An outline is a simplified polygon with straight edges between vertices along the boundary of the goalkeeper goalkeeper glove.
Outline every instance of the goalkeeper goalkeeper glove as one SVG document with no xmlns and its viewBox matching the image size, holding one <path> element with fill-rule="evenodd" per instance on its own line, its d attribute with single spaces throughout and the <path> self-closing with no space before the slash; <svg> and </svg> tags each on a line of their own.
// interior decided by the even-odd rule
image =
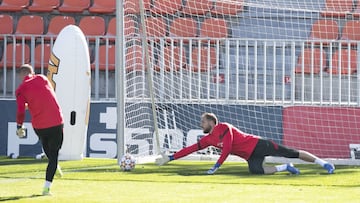
<svg viewBox="0 0 360 203">
<path fill-rule="evenodd" d="M 168 156 L 163 153 L 161 153 L 161 157 L 157 158 L 155 161 L 156 164 L 160 166 L 161 166 L 169 162 L 170 161 L 174 160 L 174 159 L 173 155 Z"/>
<path fill-rule="evenodd" d="M 220 166 L 219 162 L 218 164 L 217 162 L 212 168 L 207 171 L 207 174 L 210 175 L 214 174 L 218 169 Z"/>
<path fill-rule="evenodd" d="M 19 138 L 23 138 L 26 137 L 26 129 L 23 125 L 19 125 L 18 123 L 17 127 L 16 134 Z"/>
</svg>

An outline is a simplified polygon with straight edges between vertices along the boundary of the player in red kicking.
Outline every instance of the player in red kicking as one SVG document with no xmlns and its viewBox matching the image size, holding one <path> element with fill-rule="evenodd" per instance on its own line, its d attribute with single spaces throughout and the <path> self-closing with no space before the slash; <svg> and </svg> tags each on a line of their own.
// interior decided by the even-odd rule
<svg viewBox="0 0 360 203">
<path fill-rule="evenodd" d="M 194 152 L 205 148 L 209 146 L 213 146 L 222 150 L 220 157 L 212 168 L 206 172 L 209 174 L 214 174 L 219 168 L 230 154 L 236 155 L 248 161 L 249 171 L 254 174 L 271 174 L 282 171 L 288 171 L 293 174 L 300 174 L 300 171 L 291 163 L 274 166 L 267 166 L 263 164 L 264 160 L 266 156 L 273 156 L 291 158 L 298 158 L 305 161 L 319 164 L 330 174 L 334 173 L 335 168 L 334 165 L 327 162 L 306 151 L 293 149 L 258 136 L 245 133 L 228 123 L 219 123 L 216 115 L 209 113 L 204 113 L 201 118 L 201 127 L 206 135 L 200 139 L 197 143 L 182 149 L 174 154 L 169 156 L 162 154 L 161 157 L 156 159 L 156 164 L 161 165 L 188 155 Z"/>
</svg>

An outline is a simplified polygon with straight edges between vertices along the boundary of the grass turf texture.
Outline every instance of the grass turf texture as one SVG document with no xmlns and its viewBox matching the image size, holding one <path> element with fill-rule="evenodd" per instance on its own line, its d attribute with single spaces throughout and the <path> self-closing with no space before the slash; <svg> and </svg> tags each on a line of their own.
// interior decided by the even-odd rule
<svg viewBox="0 0 360 203">
<path fill-rule="evenodd" d="M 212 166 L 214 162 L 175 161 L 165 166 L 159 167 L 153 164 L 138 164 L 132 172 L 121 172 L 115 159 L 93 159 L 87 158 L 81 161 L 65 161 L 59 162 L 65 175 L 61 178 L 55 177 L 51 191 L 54 196 L 40 196 L 43 185 L 47 160 L 36 160 L 31 158 L 9 159 L 5 157 L 0 157 L 0 201 L 23 202 L 329 202 L 349 202 L 358 201 L 360 196 L 360 166 L 337 166 L 336 174 L 328 175 L 324 169 L 317 165 L 296 165 L 301 171 L 301 175 L 291 175 L 287 172 L 283 172 L 272 175 L 249 175 L 246 163 L 227 162 L 213 175 L 205 175 L 206 171 Z"/>
</svg>

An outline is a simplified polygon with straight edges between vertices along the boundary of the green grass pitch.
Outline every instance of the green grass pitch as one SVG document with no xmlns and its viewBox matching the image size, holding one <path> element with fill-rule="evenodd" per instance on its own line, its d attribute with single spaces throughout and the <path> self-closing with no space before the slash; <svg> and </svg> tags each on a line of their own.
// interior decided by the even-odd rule
<svg viewBox="0 0 360 203">
<path fill-rule="evenodd" d="M 360 166 L 338 166 L 335 174 L 330 175 L 318 165 L 296 165 L 301 171 L 301 175 L 291 175 L 286 172 L 278 173 L 274 175 L 249 175 L 246 163 L 225 162 L 215 175 L 205 175 L 205 172 L 215 163 L 202 161 L 174 161 L 165 166 L 160 167 L 153 164 L 137 164 L 135 169 L 130 172 L 121 172 L 115 159 L 95 159 L 87 158 L 81 161 L 61 161 L 60 164 L 64 173 L 62 178 L 55 177 L 51 191 L 54 196 L 41 196 L 47 160 L 36 160 L 32 158 L 9 159 L 5 157 L 0 157 L 0 201 L 9 202 L 103 202 L 217 202 L 354 202 L 359 201 L 360 193 Z"/>
</svg>

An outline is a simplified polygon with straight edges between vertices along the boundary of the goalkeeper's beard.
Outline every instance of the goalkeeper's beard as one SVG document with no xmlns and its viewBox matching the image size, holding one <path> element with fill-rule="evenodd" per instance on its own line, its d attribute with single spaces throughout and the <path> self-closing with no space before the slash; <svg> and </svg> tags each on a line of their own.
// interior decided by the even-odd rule
<svg viewBox="0 0 360 203">
<path fill-rule="evenodd" d="M 210 127 L 206 128 L 203 128 L 203 133 L 208 134 L 210 131 L 211 133 L 212 128 Z"/>
</svg>

